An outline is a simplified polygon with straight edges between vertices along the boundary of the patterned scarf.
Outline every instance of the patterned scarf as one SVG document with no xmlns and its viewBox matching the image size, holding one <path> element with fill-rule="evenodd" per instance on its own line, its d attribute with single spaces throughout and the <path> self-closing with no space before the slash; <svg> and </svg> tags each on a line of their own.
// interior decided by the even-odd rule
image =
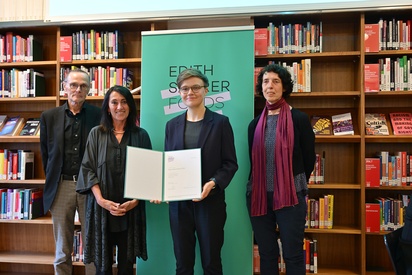
<svg viewBox="0 0 412 275">
<path fill-rule="evenodd" d="M 276 210 L 286 207 L 298 204 L 292 168 L 292 160 L 294 141 L 294 131 L 292 117 L 290 107 L 282 97 L 279 101 L 272 105 L 267 102 L 258 122 L 254 134 L 254 140 L 252 148 L 252 195 L 251 216 L 258 216 L 265 215 L 267 211 L 266 171 L 265 134 L 266 122 L 268 110 L 273 110 L 280 109 L 276 130 L 276 135 L 274 165 L 275 169 L 274 180 L 273 209 Z"/>
</svg>

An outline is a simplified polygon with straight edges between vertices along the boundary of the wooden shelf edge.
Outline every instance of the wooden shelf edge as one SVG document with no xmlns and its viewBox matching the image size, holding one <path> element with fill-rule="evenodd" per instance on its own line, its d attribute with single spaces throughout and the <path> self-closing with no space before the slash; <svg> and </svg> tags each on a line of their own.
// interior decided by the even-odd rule
<svg viewBox="0 0 412 275">
<path fill-rule="evenodd" d="M 36 252 L 17 252 L 1 251 L 0 254 L 0 263 L 5 263 L 28 264 L 32 264 L 49 265 L 53 265 L 54 258 L 54 254 L 52 253 Z"/>
<path fill-rule="evenodd" d="M 39 143 L 40 141 L 40 136 L 0 136 L 0 143 Z"/>
<path fill-rule="evenodd" d="M 50 225 L 52 224 L 52 220 L 50 216 L 43 216 L 38 218 L 29 220 L 15 219 L 0 219 L 0 223 L 4 223 L 23 224 L 29 224 L 46 225 Z"/>
<path fill-rule="evenodd" d="M 0 180 L 0 183 L 3 184 L 17 184 L 15 185 L 24 184 L 34 184 L 36 185 L 45 184 L 45 179 L 29 179 L 27 180 Z"/>
<path fill-rule="evenodd" d="M 121 58 L 117 59 L 105 59 L 85 60 L 74 60 L 70 62 L 60 62 L 60 64 L 65 66 L 70 65 L 76 65 L 78 64 L 83 65 L 102 64 L 100 63 L 109 64 L 116 64 L 121 63 L 119 64 L 128 63 L 141 63 L 142 59 L 143 58 Z"/>
<path fill-rule="evenodd" d="M 311 233 L 330 234 L 342 234 L 357 235 L 361 235 L 362 232 L 361 229 L 353 228 L 345 226 L 335 226 L 331 229 L 323 229 L 307 228 L 305 229 L 305 233 Z"/>
<path fill-rule="evenodd" d="M 87 96 L 87 101 L 102 101 L 104 98 L 104 96 Z M 136 99 L 141 99 L 141 95 L 133 95 L 133 97 L 136 101 Z M 59 100 L 62 101 L 67 101 L 67 97 L 60 97 Z"/>
<path fill-rule="evenodd" d="M 360 184 L 345 184 L 334 183 L 330 184 L 308 184 L 308 188 L 311 189 L 336 189 L 338 190 L 343 189 L 349 189 L 360 190 L 361 188 Z"/>
<path fill-rule="evenodd" d="M 55 96 L 40 96 L 36 97 L 14 97 L 12 98 L 8 97 L 4 97 L 0 98 L 0 102 L 5 102 L 24 103 L 28 103 L 32 102 L 36 103 L 41 102 L 50 102 L 54 103 L 55 102 L 57 97 Z"/>
<path fill-rule="evenodd" d="M 259 59 L 278 58 L 312 58 L 333 57 L 344 57 L 346 56 L 351 57 L 355 56 L 356 57 L 361 55 L 360 51 L 341 51 L 337 52 L 332 52 L 312 53 L 303 53 L 283 54 L 271 54 L 265 55 L 255 56 L 255 59 Z"/>
</svg>

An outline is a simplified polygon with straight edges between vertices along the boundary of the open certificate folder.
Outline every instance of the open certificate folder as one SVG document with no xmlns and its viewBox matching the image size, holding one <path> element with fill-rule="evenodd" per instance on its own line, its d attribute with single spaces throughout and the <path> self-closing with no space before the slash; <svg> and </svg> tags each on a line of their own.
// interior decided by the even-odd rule
<svg viewBox="0 0 412 275">
<path fill-rule="evenodd" d="M 125 188 L 125 197 L 146 200 L 150 200 L 171 201 L 196 199 L 201 197 L 201 152 L 200 148 L 194 149 L 161 152 L 157 151 L 127 146 Z"/>
</svg>

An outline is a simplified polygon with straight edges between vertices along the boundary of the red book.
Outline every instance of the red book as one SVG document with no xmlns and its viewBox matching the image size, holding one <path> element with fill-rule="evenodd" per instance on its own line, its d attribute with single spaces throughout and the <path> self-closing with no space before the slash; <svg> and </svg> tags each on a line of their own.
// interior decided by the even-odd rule
<svg viewBox="0 0 412 275">
<path fill-rule="evenodd" d="M 260 258 L 258 249 L 258 245 L 254 244 L 253 251 L 253 267 L 254 273 L 260 273 Z"/>
<path fill-rule="evenodd" d="M 365 24 L 365 35 L 364 40 L 365 52 L 379 52 L 379 24 L 377 23 L 375 24 Z"/>
<path fill-rule="evenodd" d="M 365 224 L 367 233 L 379 233 L 380 231 L 380 205 L 377 203 L 366 203 L 366 219 Z"/>
<path fill-rule="evenodd" d="M 367 92 L 379 92 L 379 88 L 380 80 L 379 81 L 380 71 L 379 65 L 378 63 L 376 64 L 365 64 L 364 67 L 364 91 Z"/>
<path fill-rule="evenodd" d="M 394 136 L 395 135 L 412 135 L 412 113 L 406 112 L 395 112 L 389 114 L 392 126 Z"/>
<path fill-rule="evenodd" d="M 378 158 L 365 158 L 365 183 L 366 187 L 379 187 L 380 185 L 380 159 Z"/>
<path fill-rule="evenodd" d="M 11 32 L 7 32 L 6 35 L 6 50 L 5 48 L 6 56 L 6 62 L 13 62 L 13 33 Z"/>
<path fill-rule="evenodd" d="M 255 28 L 254 33 L 254 40 L 255 54 L 256 56 L 261 55 L 267 55 L 268 53 L 268 32 L 267 28 Z"/>
<path fill-rule="evenodd" d="M 305 250 L 305 268 L 307 273 L 311 272 L 310 271 L 310 239 L 306 239 L 304 240 Z"/>
<path fill-rule="evenodd" d="M 72 36 L 61 36 L 60 39 L 60 61 L 63 62 L 71 62 L 72 60 Z"/>
</svg>

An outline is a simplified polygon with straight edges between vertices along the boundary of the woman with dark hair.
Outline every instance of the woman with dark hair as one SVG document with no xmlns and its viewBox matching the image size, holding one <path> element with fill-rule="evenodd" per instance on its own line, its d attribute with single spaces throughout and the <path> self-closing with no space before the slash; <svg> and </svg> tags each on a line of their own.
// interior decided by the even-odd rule
<svg viewBox="0 0 412 275">
<path fill-rule="evenodd" d="M 251 170 L 247 188 L 247 204 L 254 235 L 259 248 L 261 275 L 268 275 L 279 274 L 278 267 L 279 248 L 277 240 L 279 236 L 282 244 L 284 258 L 286 265 L 286 273 L 296 275 L 305 274 L 305 265 L 303 251 L 303 243 L 307 208 L 305 198 L 307 190 L 307 183 L 315 162 L 315 138 L 308 115 L 290 106 L 285 100 L 292 92 L 293 84 L 290 73 L 283 67 L 278 65 L 268 65 L 261 70 L 257 80 L 256 91 L 264 96 L 266 104 L 261 114 L 251 121 L 248 128 L 248 135 Z"/>
<path fill-rule="evenodd" d="M 117 245 L 117 262 L 118 274 L 133 274 L 133 265 L 137 257 L 147 260 L 145 206 L 144 201 L 124 198 L 125 167 L 127 146 L 131 146 L 152 149 L 151 143 L 148 133 L 143 129 L 137 126 L 137 110 L 133 97 L 127 88 L 120 86 L 113 86 L 107 92 L 103 100 L 101 124 L 92 129 L 89 135 L 77 183 L 77 192 L 87 194 L 86 219 L 86 232 L 84 248 L 84 263 L 94 262 L 96 269 L 96 274 L 112 274 L 113 256 L 113 247 Z"/>
</svg>

